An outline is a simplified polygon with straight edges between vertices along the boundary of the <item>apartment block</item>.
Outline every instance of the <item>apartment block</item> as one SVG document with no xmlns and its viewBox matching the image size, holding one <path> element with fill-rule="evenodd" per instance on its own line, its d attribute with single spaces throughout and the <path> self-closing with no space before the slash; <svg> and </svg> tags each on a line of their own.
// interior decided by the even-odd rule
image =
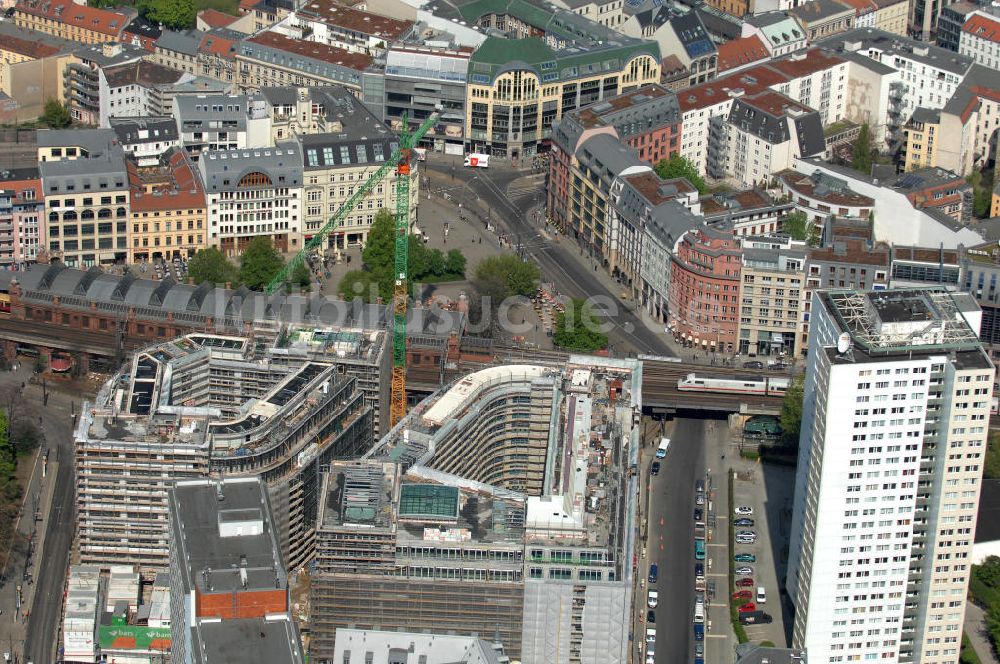
<svg viewBox="0 0 1000 664">
<path fill-rule="evenodd" d="M 77 547 L 84 562 L 98 562 L 112 558 L 154 569 L 166 563 L 168 536 L 166 526 L 167 490 L 175 480 L 260 477 L 266 484 L 274 511 L 274 535 L 289 566 L 298 567 L 313 556 L 319 468 L 335 457 L 357 455 L 371 447 L 373 427 L 372 412 L 354 378 L 337 365 L 338 355 L 321 346 L 315 358 L 301 359 L 280 349 L 260 348 L 247 337 L 195 334 L 147 347 L 135 353 L 90 404 L 80 411 L 85 414 L 75 432 L 79 526 Z M 371 341 L 354 327 L 329 327 L 318 332 L 331 338 L 346 359 L 381 367 L 383 345 L 379 334 Z M 268 329 L 264 301 L 236 303 L 249 309 L 228 314 L 239 313 L 263 335 Z M 137 299 L 156 282 L 131 280 L 129 298 Z M 284 333 L 290 338 L 315 329 L 303 326 Z M 169 396 L 161 390 L 165 381 L 170 381 Z"/>
<path fill-rule="evenodd" d="M 804 28 L 807 39 L 812 43 L 830 36 L 850 30 L 854 25 L 856 14 L 854 7 L 836 0 L 810 0 L 788 10 L 789 15 L 794 16 Z"/>
<path fill-rule="evenodd" d="M 351 52 L 374 56 L 383 55 L 390 43 L 406 41 L 414 31 L 414 22 L 373 13 L 328 0 L 307 0 L 272 29 L 298 40 L 316 42 Z"/>
<path fill-rule="evenodd" d="M 803 351 L 798 330 L 805 290 L 806 248 L 803 243 L 784 237 L 751 237 L 742 239 L 743 247 L 739 298 L 740 308 L 738 352 L 742 355 L 799 357 Z"/>
<path fill-rule="evenodd" d="M 294 85 L 314 86 L 331 85 L 340 85 L 359 93 L 362 89 L 364 72 L 372 65 L 372 56 L 356 53 L 318 42 L 300 41 L 277 32 L 263 32 L 241 41 L 236 53 L 237 81 L 240 92 L 254 91 L 267 87 Z"/>
<path fill-rule="evenodd" d="M 792 645 L 807 650 L 810 658 L 948 664 L 958 660 L 985 444 L 995 371 L 977 336 L 980 312 L 973 299 L 938 289 L 872 291 L 834 290 L 814 294 L 810 348 L 805 384 L 804 412 L 792 523 L 787 588 L 796 610 Z M 852 636 L 851 631 L 861 630 L 865 637 Z"/>
<path fill-rule="evenodd" d="M 21 0 L 14 6 L 13 16 L 15 24 L 19 27 L 46 33 L 58 37 L 86 44 L 99 44 L 119 41 L 126 26 L 137 15 L 133 9 L 116 11 L 77 4 L 69 0 Z"/>
<path fill-rule="evenodd" d="M 11 213 L 9 229 L 4 222 L 0 220 L 0 245 L 9 237 L 12 248 L 11 260 L 6 269 L 23 270 L 37 260 L 43 230 L 40 222 L 44 215 L 44 204 L 41 181 L 38 168 L 27 168 L 0 171 L 0 189 L 9 193 L 11 200 Z"/>
<path fill-rule="evenodd" d="M 342 88 L 326 88 L 312 92 L 313 104 L 318 104 L 326 131 L 322 133 L 303 133 L 297 137 L 303 170 L 304 221 L 301 229 L 306 241 L 319 232 L 328 221 L 355 193 L 374 172 L 391 161 L 392 152 L 399 146 L 399 137 L 372 114 L 358 99 Z M 340 222 L 328 236 L 327 247 L 338 253 L 349 247 L 363 244 L 376 215 L 381 208 L 396 210 L 396 188 L 398 175 L 393 168 Z M 300 91 L 291 88 L 273 89 L 264 90 L 272 105 L 277 102 L 286 107 L 294 103 Z M 419 191 L 419 168 L 413 167 L 409 176 L 409 200 L 410 219 L 415 221 Z"/>
<path fill-rule="evenodd" d="M 846 180 L 821 172 L 817 172 L 811 176 L 792 170 L 777 172 L 776 177 L 782 192 L 792 200 L 796 210 L 805 214 L 808 222 L 819 229 L 823 229 L 829 219 L 835 218 L 858 219 L 868 219 L 872 214 L 875 202 L 873 198 L 859 194 L 850 188 Z"/>
<path fill-rule="evenodd" d="M 128 262 L 133 263 L 160 260 L 170 260 L 176 257 L 190 258 L 200 249 L 206 247 L 207 219 L 205 192 L 200 181 L 197 170 L 186 153 L 181 149 L 173 148 L 165 154 L 161 162 L 155 166 L 140 166 L 131 160 L 127 163 L 131 200 L 130 240 Z"/>
<path fill-rule="evenodd" d="M 771 90 L 766 90 L 753 95 L 743 96 L 734 101 L 727 117 L 717 116 L 710 119 L 706 171 L 711 177 L 728 180 L 742 188 L 766 185 L 775 173 L 791 167 L 796 157 L 821 155 L 825 149 L 824 135 L 819 113 Z"/>
<path fill-rule="evenodd" d="M 671 264 L 668 309 L 668 328 L 686 344 L 715 352 L 735 353 L 736 349 L 739 318 L 741 249 L 731 227 L 699 227 L 686 233 L 679 240 Z"/>
<path fill-rule="evenodd" d="M 287 571 L 276 534 L 276 526 L 265 484 L 256 478 L 179 481 L 169 489 L 170 559 L 171 661 L 186 664 L 206 664 L 223 659 L 237 659 L 241 662 L 299 664 L 305 662 L 298 630 L 291 617 Z"/>
<path fill-rule="evenodd" d="M 172 115 L 176 122 L 180 143 L 196 162 L 203 152 L 266 147 L 273 145 L 270 134 L 269 120 L 264 101 L 258 98 L 244 95 L 212 94 L 175 96 L 172 103 Z"/>
<path fill-rule="evenodd" d="M 772 57 L 784 56 L 806 48 L 808 42 L 805 30 L 797 18 L 782 11 L 771 11 L 747 17 L 742 26 L 741 37 L 757 36 L 763 43 Z"/>
<path fill-rule="evenodd" d="M 57 161 L 43 160 L 39 164 L 46 210 L 42 242 L 49 258 L 59 258 L 67 267 L 85 267 L 125 263 L 128 253 L 128 226 L 130 198 L 124 151 L 113 139 L 114 133 L 109 131 L 99 136 L 93 148 L 77 158 L 64 158 Z M 49 134 L 48 139 L 71 133 L 64 131 Z M 39 150 L 53 152 L 60 148 L 44 148 L 40 139 Z M 102 144 L 101 137 L 109 140 Z"/>
<path fill-rule="evenodd" d="M 45 102 L 49 99 L 63 100 L 65 96 L 65 69 L 76 58 L 71 54 L 80 48 L 79 43 L 55 37 L 45 33 L 18 27 L 10 22 L 2 22 L 0 26 L 0 91 L 16 102 L 15 109 L 5 110 L 3 121 L 9 124 L 34 119 L 43 113 Z"/>
<path fill-rule="evenodd" d="M 112 118 L 109 123 L 124 151 L 131 156 L 139 167 L 157 166 L 161 159 L 170 149 L 180 147 L 179 136 L 175 119 L 169 116 L 144 116 L 135 117 Z"/>
<path fill-rule="evenodd" d="M 903 147 L 904 155 L 903 159 L 905 171 L 936 167 L 938 163 L 937 153 L 938 147 L 941 143 L 941 111 L 920 107 L 915 109 L 911 117 L 903 127 L 904 142 Z"/>
<path fill-rule="evenodd" d="M 638 362 L 574 356 L 565 367 L 555 369 L 532 365 L 505 365 L 474 372 L 412 410 L 404 421 L 359 462 L 331 464 L 321 508 L 316 574 L 311 587 L 313 654 L 317 661 L 332 663 L 344 629 L 363 624 L 379 631 L 414 631 L 453 635 L 490 634 L 510 658 L 528 662 L 626 664 L 632 651 L 628 625 L 634 580 L 631 564 L 636 546 L 632 520 L 635 496 L 626 465 L 600 452 L 620 446 L 630 456 L 638 444 L 638 423 L 631 411 L 641 379 Z M 500 417 L 519 435 L 505 440 L 502 450 L 479 454 L 484 437 L 462 433 L 479 430 Z M 540 446 L 520 439 L 545 420 L 551 423 Z M 610 424 L 610 438 L 595 443 L 588 432 Z M 516 491 L 519 470 L 533 480 Z M 547 463 L 546 458 L 564 458 L 569 465 Z M 565 466 L 583 471 L 566 474 Z"/>
<path fill-rule="evenodd" d="M 303 245 L 303 166 L 300 146 L 292 141 L 287 141 L 270 148 L 213 151 L 204 154 L 197 164 L 206 193 L 208 215 L 207 245 L 218 247 L 228 256 L 238 256 L 249 241 L 260 236 L 269 237 L 280 253 L 297 252 Z"/>
<path fill-rule="evenodd" d="M 105 69 L 120 65 L 137 62 L 149 57 L 149 53 L 142 48 L 124 44 L 103 43 L 78 50 L 74 53 L 75 59 L 66 66 L 64 74 L 64 85 L 65 103 L 74 121 L 80 124 L 98 126 L 101 122 L 101 87 Z"/>
<path fill-rule="evenodd" d="M 702 21 L 698 12 L 691 11 L 681 12 L 667 5 L 660 5 L 648 10 L 635 13 L 625 21 L 620 29 L 622 33 L 633 37 L 653 40 L 659 45 L 662 58 L 674 56 L 688 74 L 687 86 L 702 83 L 715 78 L 718 66 L 718 50 Z"/>
<path fill-rule="evenodd" d="M 938 20 L 936 39 L 936 44 L 951 51 L 958 52 L 964 25 L 972 14 L 979 9 L 979 5 L 974 4 L 960 0 L 942 7 Z"/>
</svg>

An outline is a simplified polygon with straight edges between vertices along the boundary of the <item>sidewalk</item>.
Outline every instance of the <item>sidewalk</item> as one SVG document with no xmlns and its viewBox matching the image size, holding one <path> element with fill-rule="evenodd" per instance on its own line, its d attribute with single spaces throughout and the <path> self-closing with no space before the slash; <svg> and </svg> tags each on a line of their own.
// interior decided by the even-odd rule
<svg viewBox="0 0 1000 664">
<path fill-rule="evenodd" d="M 964 626 L 964 633 L 968 636 L 974 650 L 983 664 L 1000 664 L 1000 662 L 994 652 L 988 637 L 985 612 L 971 601 L 967 601 Z"/>
</svg>

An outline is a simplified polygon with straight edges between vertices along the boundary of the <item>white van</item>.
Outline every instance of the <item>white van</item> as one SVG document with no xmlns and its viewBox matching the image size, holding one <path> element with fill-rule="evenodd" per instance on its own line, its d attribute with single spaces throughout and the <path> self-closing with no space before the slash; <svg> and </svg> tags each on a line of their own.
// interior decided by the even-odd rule
<svg viewBox="0 0 1000 664">
<path fill-rule="evenodd" d="M 698 598 L 696 601 L 694 617 L 694 623 L 703 623 L 705 616 L 704 603 L 702 599 Z"/>
<path fill-rule="evenodd" d="M 756 604 L 766 604 L 766 592 L 765 587 L 758 585 L 756 593 Z"/>
<path fill-rule="evenodd" d="M 646 633 L 646 643 L 655 643 L 656 637 L 656 628 L 647 628 Z"/>
<path fill-rule="evenodd" d="M 668 448 L 671 442 L 670 438 L 662 437 L 655 454 L 656 458 L 663 458 L 666 456 Z"/>
<path fill-rule="evenodd" d="M 488 168 L 489 166 L 490 155 L 479 153 L 469 153 L 465 155 L 464 162 L 464 167 L 483 168 Z"/>
</svg>

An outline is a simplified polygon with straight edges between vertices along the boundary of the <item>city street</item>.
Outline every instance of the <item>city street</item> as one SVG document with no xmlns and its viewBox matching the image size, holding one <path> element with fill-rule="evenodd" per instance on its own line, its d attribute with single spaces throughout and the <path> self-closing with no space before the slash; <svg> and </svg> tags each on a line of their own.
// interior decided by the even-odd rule
<svg viewBox="0 0 1000 664">
<path fill-rule="evenodd" d="M 431 176 L 432 183 L 440 183 L 449 178 L 458 184 L 466 184 L 469 192 L 461 192 L 465 208 L 480 201 L 488 208 L 490 220 L 504 229 L 516 249 L 519 244 L 525 257 L 537 263 L 541 270 L 543 280 L 554 282 L 558 290 L 572 298 L 603 297 L 608 306 L 611 342 L 617 354 L 638 353 L 674 355 L 665 342 L 662 328 L 644 321 L 620 299 L 621 289 L 612 288 L 607 282 L 614 281 L 586 256 L 580 255 L 580 248 L 571 240 L 563 238 L 556 242 L 544 229 L 544 221 L 532 219 L 531 210 L 544 200 L 544 181 L 529 173 L 499 166 L 489 169 L 464 168 L 460 157 L 434 156 L 424 163 Z M 519 194 L 513 201 L 508 194 L 509 189 Z M 526 184 L 516 182 L 522 178 L 533 178 Z"/>
<path fill-rule="evenodd" d="M 27 384 L 23 393 L 26 417 L 40 418 L 44 440 L 50 454 L 46 477 L 42 478 L 42 461 L 34 462 L 30 457 L 21 463 L 32 463 L 34 471 L 26 493 L 25 513 L 19 524 L 19 536 L 5 571 L 6 579 L 0 589 L 0 650 L 11 652 L 18 663 L 48 664 L 55 661 L 57 635 L 61 616 L 64 585 L 75 525 L 73 454 L 71 409 L 79 409 L 81 394 L 54 389 L 51 381 L 47 382 L 48 404 L 43 405 L 42 385 L 28 384 L 32 374 L 30 362 L 22 362 L 19 371 L 0 371 L 0 389 L 10 385 L 20 387 L 22 382 Z M 22 604 L 20 616 L 15 609 L 15 594 L 18 583 L 22 586 Z M 34 527 L 34 550 L 29 563 L 27 541 Z M 32 523 L 36 497 L 39 514 L 38 522 Z M 25 567 L 34 580 L 30 585 L 24 577 Z"/>
<path fill-rule="evenodd" d="M 647 578 L 650 564 L 657 563 L 659 579 L 655 586 L 645 583 L 635 602 L 645 602 L 647 589 L 655 587 L 661 600 L 656 610 L 656 663 L 673 664 L 693 661 L 694 651 L 693 619 L 695 587 L 693 540 L 694 536 L 695 480 L 706 478 L 707 471 L 711 471 L 714 489 L 723 482 L 714 479 L 724 477 L 712 464 L 717 465 L 727 431 L 725 421 L 678 419 L 666 428 L 672 443 L 658 475 L 649 479 L 647 518 L 646 523 L 647 553 L 640 561 L 641 578 Z M 731 659 L 733 651 L 725 601 L 726 583 L 721 577 L 716 582 L 718 606 L 710 607 L 709 622 L 706 626 L 706 662 L 722 662 Z M 726 574 L 726 542 L 717 538 L 709 541 L 706 568 L 711 584 L 713 572 Z M 643 471 L 648 473 L 656 443 L 652 441 L 644 450 Z M 720 503 L 720 515 L 725 513 L 724 503 Z M 644 638 L 645 625 L 637 638 Z"/>
</svg>

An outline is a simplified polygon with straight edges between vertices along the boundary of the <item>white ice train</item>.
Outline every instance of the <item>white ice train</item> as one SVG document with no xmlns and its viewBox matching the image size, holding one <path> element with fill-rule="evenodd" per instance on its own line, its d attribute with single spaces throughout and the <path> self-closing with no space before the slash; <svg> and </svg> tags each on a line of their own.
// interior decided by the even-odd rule
<svg viewBox="0 0 1000 664">
<path fill-rule="evenodd" d="M 678 391 L 704 392 L 724 394 L 747 394 L 780 396 L 784 394 L 788 387 L 790 380 L 786 377 L 744 376 L 713 374 L 705 374 L 691 373 L 678 381 Z"/>
</svg>

